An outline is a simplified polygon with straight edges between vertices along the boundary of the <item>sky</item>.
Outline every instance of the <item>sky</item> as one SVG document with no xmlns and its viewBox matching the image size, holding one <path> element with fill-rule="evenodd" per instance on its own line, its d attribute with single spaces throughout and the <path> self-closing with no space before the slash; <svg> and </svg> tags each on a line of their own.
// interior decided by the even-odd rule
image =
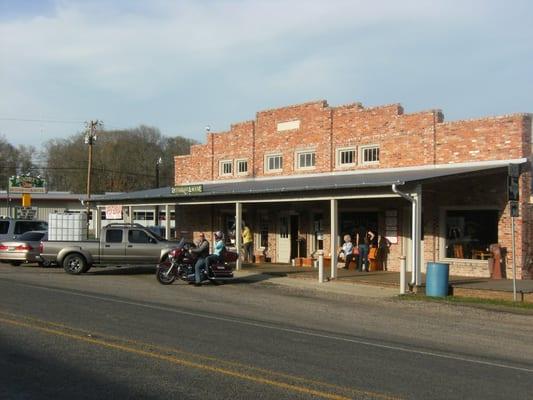
<svg viewBox="0 0 533 400">
<path fill-rule="evenodd" d="M 107 129 L 131 128 L 143 124 L 156 127 L 166 136 L 182 136 L 205 142 L 205 126 L 216 132 L 228 130 L 232 123 L 254 119 L 257 111 L 323 99 L 331 106 L 360 102 L 367 107 L 401 102 L 406 113 L 441 108 L 447 121 L 533 111 L 533 2 L 528 0 L 434 0 L 301 0 L 174 0 L 99 0 L 76 1 L 58 0 L 0 0 L 0 133 L 9 143 L 39 146 L 51 139 L 65 138 L 84 129 L 84 120 L 100 119 Z"/>
</svg>

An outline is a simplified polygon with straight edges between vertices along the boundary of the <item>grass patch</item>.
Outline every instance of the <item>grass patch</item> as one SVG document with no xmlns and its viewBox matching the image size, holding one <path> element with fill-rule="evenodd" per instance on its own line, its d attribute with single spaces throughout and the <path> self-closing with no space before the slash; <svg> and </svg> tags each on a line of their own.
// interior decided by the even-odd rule
<svg viewBox="0 0 533 400">
<path fill-rule="evenodd" d="M 506 300 L 492 299 L 473 297 L 449 296 L 441 298 L 439 297 L 430 297 L 418 294 L 408 294 L 404 295 L 399 295 L 397 299 L 404 301 L 418 301 L 440 303 L 466 305 L 475 306 L 483 308 L 497 309 L 518 310 L 526 311 L 529 313 L 533 313 L 533 303 L 520 302 L 520 301 L 515 302 Z"/>
</svg>

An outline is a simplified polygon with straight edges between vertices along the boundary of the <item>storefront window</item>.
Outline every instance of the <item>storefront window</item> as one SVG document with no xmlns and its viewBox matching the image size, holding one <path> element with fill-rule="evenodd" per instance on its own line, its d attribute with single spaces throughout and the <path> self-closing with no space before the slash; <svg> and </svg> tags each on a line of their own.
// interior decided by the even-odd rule
<svg viewBox="0 0 533 400">
<path fill-rule="evenodd" d="M 446 257 L 450 258 L 473 259 L 486 259 L 490 244 L 498 242 L 498 210 L 448 210 L 446 213 Z"/>
</svg>

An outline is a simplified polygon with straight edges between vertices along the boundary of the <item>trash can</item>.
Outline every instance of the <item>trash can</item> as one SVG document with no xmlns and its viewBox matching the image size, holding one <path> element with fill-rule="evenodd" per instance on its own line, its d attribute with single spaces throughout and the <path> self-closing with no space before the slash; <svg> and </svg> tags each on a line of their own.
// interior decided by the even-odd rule
<svg viewBox="0 0 533 400">
<path fill-rule="evenodd" d="M 445 263 L 427 262 L 426 281 L 426 295 L 434 297 L 445 297 L 448 295 L 449 275 L 449 264 Z"/>
</svg>

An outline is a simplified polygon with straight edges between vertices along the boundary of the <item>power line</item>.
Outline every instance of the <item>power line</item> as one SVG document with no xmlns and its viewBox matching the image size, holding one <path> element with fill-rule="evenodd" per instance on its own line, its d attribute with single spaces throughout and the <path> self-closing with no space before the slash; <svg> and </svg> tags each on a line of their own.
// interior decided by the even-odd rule
<svg viewBox="0 0 533 400">
<path fill-rule="evenodd" d="M 51 119 L 47 119 L 25 118 L 20 118 L 4 117 L 0 117 L 0 120 L 5 121 L 27 122 L 39 122 L 54 123 L 75 124 L 82 124 L 86 121 L 80 120 L 67 120 Z"/>
</svg>

